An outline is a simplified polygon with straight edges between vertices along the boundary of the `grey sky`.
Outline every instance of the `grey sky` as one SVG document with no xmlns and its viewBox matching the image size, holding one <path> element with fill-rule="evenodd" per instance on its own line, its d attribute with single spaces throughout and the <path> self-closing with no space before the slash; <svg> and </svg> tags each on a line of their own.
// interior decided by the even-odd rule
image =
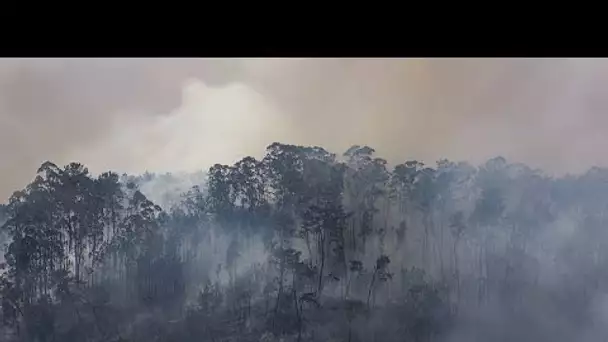
<svg viewBox="0 0 608 342">
<path fill-rule="evenodd" d="M 608 62 L 604 60 L 573 59 L 225 59 L 0 59 L 0 173 L 0 196 L 5 197 L 31 180 L 37 167 L 47 159 L 61 164 L 74 160 L 82 161 L 96 172 L 110 168 L 129 172 L 203 169 L 216 162 L 230 162 L 247 154 L 262 155 L 265 146 L 274 141 L 320 145 L 339 153 L 352 144 L 369 144 L 393 162 L 415 157 L 431 162 L 440 157 L 478 162 L 498 154 L 557 172 L 579 171 L 591 165 L 608 166 L 608 157 L 602 153 L 608 146 L 608 95 Z"/>
</svg>

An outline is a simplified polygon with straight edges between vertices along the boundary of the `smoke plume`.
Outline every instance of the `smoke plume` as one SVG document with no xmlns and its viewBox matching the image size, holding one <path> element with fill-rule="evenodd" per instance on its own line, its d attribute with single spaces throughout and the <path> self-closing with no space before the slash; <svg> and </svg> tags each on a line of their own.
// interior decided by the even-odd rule
<svg viewBox="0 0 608 342">
<path fill-rule="evenodd" d="M 274 141 L 322 146 L 335 151 L 344 150 L 353 144 L 369 144 L 393 162 L 416 157 L 430 163 L 439 158 L 462 159 L 478 162 L 497 154 L 556 172 L 578 172 L 592 165 L 608 166 L 608 159 L 596 153 L 608 144 L 604 132 L 608 122 L 603 113 L 607 107 L 608 62 L 601 60 L 577 59 L 78 59 L 5 59 L 0 62 L 0 142 L 2 180 L 0 194 L 5 197 L 28 181 L 34 169 L 47 159 L 60 163 L 79 160 L 95 171 L 114 169 L 127 172 L 158 171 L 190 171 L 204 169 L 216 162 L 231 162 L 247 154 L 261 155 L 266 145 Z"/>
</svg>

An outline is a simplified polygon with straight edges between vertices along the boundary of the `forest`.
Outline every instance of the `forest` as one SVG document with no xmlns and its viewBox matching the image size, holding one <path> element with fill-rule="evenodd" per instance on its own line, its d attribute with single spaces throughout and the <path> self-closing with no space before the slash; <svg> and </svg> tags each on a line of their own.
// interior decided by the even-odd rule
<svg viewBox="0 0 608 342">
<path fill-rule="evenodd" d="M 70 342 L 319 341 L 369 342 L 606 341 L 608 312 L 608 169 L 594 167 L 581 174 L 556 177 L 498 156 L 478 166 L 443 159 L 431 165 L 413 159 L 392 166 L 370 147 L 356 145 L 339 155 L 322 148 L 273 143 L 261 159 L 246 157 L 232 165 L 216 164 L 176 191 L 177 176 L 146 173 L 142 175 L 92 174 L 85 165 L 74 163 L 61 167 L 49 161 L 40 166 L 31 183 L 13 194 L 0 208 L 1 236 L 4 255 L 0 280 L 1 314 L 0 342 Z"/>
</svg>

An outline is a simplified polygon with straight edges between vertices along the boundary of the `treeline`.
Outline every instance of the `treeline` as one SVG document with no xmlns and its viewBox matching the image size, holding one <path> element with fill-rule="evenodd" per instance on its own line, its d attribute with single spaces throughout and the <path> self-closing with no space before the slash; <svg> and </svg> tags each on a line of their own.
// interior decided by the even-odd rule
<svg viewBox="0 0 608 342">
<path fill-rule="evenodd" d="M 1 283 L 3 336 L 6 341 L 254 341 L 280 339 L 298 341 L 432 341 L 448 340 L 561 341 L 581 340 L 581 330 L 591 337 L 601 333 L 592 305 L 608 286 L 605 215 L 608 204 L 608 170 L 594 168 L 582 175 L 554 179 L 524 165 L 510 163 L 497 157 L 478 167 L 442 160 L 431 166 L 412 160 L 391 168 L 368 146 L 354 146 L 339 157 L 319 147 L 305 147 L 274 143 L 261 161 L 249 156 L 231 166 L 218 164 L 209 169 L 205 183 L 193 187 L 170 207 L 161 208 L 147 197 L 168 198 L 166 194 L 151 193 L 155 187 L 144 186 L 156 176 L 131 177 L 110 172 L 93 177 L 83 165 L 73 163 L 61 168 L 49 162 L 42 165 L 34 181 L 9 199 L 0 211 L 7 243 Z"/>
</svg>

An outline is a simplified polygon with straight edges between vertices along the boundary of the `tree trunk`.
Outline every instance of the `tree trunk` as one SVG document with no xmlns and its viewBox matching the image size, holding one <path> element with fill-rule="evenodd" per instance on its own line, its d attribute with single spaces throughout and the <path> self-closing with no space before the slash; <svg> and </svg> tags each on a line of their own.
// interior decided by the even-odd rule
<svg viewBox="0 0 608 342">
<path fill-rule="evenodd" d="M 279 308 L 280 308 L 280 301 L 283 293 L 285 266 L 284 241 L 283 236 L 283 231 L 281 228 L 280 239 L 281 258 L 280 260 L 279 283 L 279 288 L 277 293 L 277 297 L 275 305 L 273 318 L 272 323 L 272 327 L 273 333 L 275 330 L 275 323 Z"/>
<path fill-rule="evenodd" d="M 299 342 L 301 341 L 302 331 L 302 319 L 300 310 L 298 302 L 297 294 L 295 286 L 295 279 L 292 286 L 293 288 L 293 295 L 294 303 L 298 325 L 298 334 L 297 341 Z"/>
<path fill-rule="evenodd" d="M 444 220 L 443 218 L 445 210 L 442 210 L 440 219 L 440 227 L 439 225 L 440 232 L 440 237 L 439 242 L 440 246 L 439 250 L 440 268 L 442 279 L 444 283 L 446 280 L 445 270 L 444 257 L 444 253 L 443 249 L 444 245 L 444 231 L 445 229 L 444 224 Z"/>
<path fill-rule="evenodd" d="M 310 239 L 310 235 L 308 230 L 306 230 L 305 233 L 305 241 L 309 255 L 309 258 L 311 259 L 313 258 L 312 247 L 311 249 Z"/>
<path fill-rule="evenodd" d="M 460 273 L 459 266 L 458 250 L 458 246 L 460 241 L 460 236 L 457 236 L 454 242 L 453 247 L 454 272 L 455 279 L 456 283 L 456 313 L 458 313 L 461 297 Z"/>
<path fill-rule="evenodd" d="M 429 233 L 429 231 L 428 214 L 424 212 L 423 217 L 423 222 L 424 232 L 422 248 L 422 264 L 424 269 L 428 272 L 430 272 L 428 256 Z"/>
<path fill-rule="evenodd" d="M 372 280 L 371 281 L 368 290 L 367 303 L 368 309 L 370 306 L 370 301 L 374 286 L 376 277 L 377 269 L 375 268 L 372 276 Z"/>
<path fill-rule="evenodd" d="M 318 298 L 321 298 L 321 296 L 323 288 L 323 280 L 325 261 L 325 242 L 324 233 L 321 233 L 320 244 L 320 259 L 321 257 L 320 263 L 321 261 L 318 280 L 317 295 Z"/>
</svg>

